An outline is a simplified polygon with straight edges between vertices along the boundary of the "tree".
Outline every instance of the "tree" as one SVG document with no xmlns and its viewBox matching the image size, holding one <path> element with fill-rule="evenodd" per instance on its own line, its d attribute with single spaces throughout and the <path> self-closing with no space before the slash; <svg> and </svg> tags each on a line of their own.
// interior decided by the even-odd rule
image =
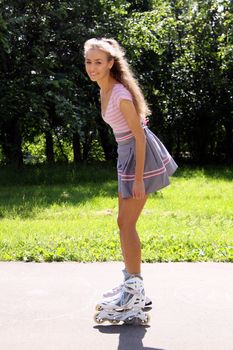
<svg viewBox="0 0 233 350">
<path fill-rule="evenodd" d="M 11 0 L 1 2 L 2 18 L 2 37 L 1 54 L 3 58 L 1 70 L 2 83 L 1 94 L 1 104 L 5 110 L 5 118 L 1 125 L 1 142 L 6 161 L 22 164 L 22 153 L 21 149 L 22 139 L 31 140 L 40 133 L 46 133 L 46 152 L 48 161 L 53 162 L 54 158 L 53 142 L 55 137 L 58 144 L 60 139 L 66 139 L 73 142 L 75 153 L 74 159 L 78 161 L 82 158 L 87 158 L 93 137 L 98 137 L 102 140 L 106 139 L 107 135 L 99 117 L 96 120 L 98 100 L 89 97 L 92 88 L 84 72 L 83 57 L 83 43 L 89 37 L 113 32 L 122 24 L 118 18 L 118 10 L 124 15 L 125 1 L 119 1 L 114 5 L 109 1 L 42 1 L 38 4 L 32 1 L 20 1 Z M 109 158 L 110 150 L 105 146 L 106 158 Z M 13 139 L 12 125 L 16 128 L 15 136 Z M 107 30 L 109 17 L 113 22 Z M 108 17 L 107 11 L 112 11 Z"/>
<path fill-rule="evenodd" d="M 39 135 L 45 135 L 47 161 L 52 163 L 58 160 L 58 156 L 54 149 L 59 149 L 59 159 L 63 161 L 67 161 L 67 155 L 64 148 L 64 141 L 72 145 L 76 163 L 89 158 L 91 148 L 94 140 L 98 140 L 104 151 L 106 161 L 116 156 L 116 147 L 112 133 L 102 120 L 99 107 L 98 87 L 89 81 L 85 73 L 83 55 L 83 44 L 89 37 L 115 37 L 126 49 L 126 55 L 133 68 L 152 110 L 150 126 L 165 143 L 178 160 L 187 156 L 198 163 L 203 163 L 214 159 L 232 162 L 233 146 L 232 90 L 233 10 L 231 0 L 164 0 L 133 1 L 119 0 L 113 2 L 109 0 L 80 1 L 72 0 L 68 1 L 56 0 L 35 2 L 31 0 L 2 0 L 0 4 L 0 104 L 2 115 L 0 122 L 0 143 L 6 163 L 19 166 L 23 163 L 22 143 L 26 141 L 31 142 Z"/>
<path fill-rule="evenodd" d="M 131 47 L 134 47 L 133 57 L 132 61 L 137 61 L 136 69 L 145 88 L 148 99 L 152 105 L 151 125 L 165 140 L 171 150 L 179 158 L 189 154 L 190 158 L 199 163 L 203 163 L 220 156 L 221 138 L 226 139 L 227 149 L 232 149 L 232 113 L 232 56 L 223 54 L 232 50 L 228 40 L 228 45 L 221 45 L 220 41 L 226 41 L 224 31 L 230 34 L 232 11 L 232 6 L 229 1 L 224 2 L 224 6 L 220 6 L 218 1 L 213 0 L 203 1 L 191 1 L 182 0 L 162 1 L 153 1 L 154 8 L 146 13 L 134 13 L 129 19 L 127 24 Z M 228 130 L 225 137 L 222 133 L 224 129 Z M 225 60 L 227 56 L 229 60 L 226 66 Z M 222 128 L 223 120 L 227 121 Z M 228 159 L 232 152 L 228 152 Z M 226 148 L 222 153 L 226 153 Z"/>
</svg>

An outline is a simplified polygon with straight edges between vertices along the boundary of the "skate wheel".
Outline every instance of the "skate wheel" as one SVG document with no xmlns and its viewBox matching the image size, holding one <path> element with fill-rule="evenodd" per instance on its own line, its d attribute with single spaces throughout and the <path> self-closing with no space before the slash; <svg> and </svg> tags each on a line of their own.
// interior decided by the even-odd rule
<svg viewBox="0 0 233 350">
<path fill-rule="evenodd" d="M 145 320 L 140 320 L 140 324 L 142 325 L 146 325 L 150 322 L 150 318 L 149 314 L 146 313 L 145 316 Z"/>
<path fill-rule="evenodd" d="M 97 310 L 95 311 L 102 311 L 103 309 L 100 305 L 96 305 L 95 309 Z"/>
<path fill-rule="evenodd" d="M 106 320 L 99 317 L 99 313 L 96 313 L 94 316 L 94 320 L 97 324 L 101 324 Z"/>
<path fill-rule="evenodd" d="M 113 320 L 109 320 L 110 323 L 114 325 L 115 324 L 117 324 L 121 321 L 114 319 Z"/>
</svg>

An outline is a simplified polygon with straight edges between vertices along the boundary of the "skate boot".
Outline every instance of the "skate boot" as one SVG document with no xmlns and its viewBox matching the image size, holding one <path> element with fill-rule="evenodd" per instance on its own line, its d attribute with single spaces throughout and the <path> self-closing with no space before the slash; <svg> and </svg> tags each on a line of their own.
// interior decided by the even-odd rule
<svg viewBox="0 0 233 350">
<path fill-rule="evenodd" d="M 149 321 L 149 315 L 142 310 L 145 306 L 145 295 L 143 283 L 142 279 L 139 277 L 131 277 L 124 282 L 124 284 L 119 293 L 111 297 L 103 299 L 99 304 L 101 309 L 94 317 L 95 322 L 99 324 L 105 322 L 103 321 L 108 321 L 113 324 L 116 324 L 122 321 L 127 324 L 138 323 L 142 325 L 146 325 Z"/>
<path fill-rule="evenodd" d="M 121 284 L 103 293 L 103 297 L 104 299 L 107 298 L 114 297 L 120 293 L 124 285 L 124 283 L 121 283 Z M 152 308 L 152 301 L 147 297 L 146 296 L 145 305 L 142 311 L 150 311 Z M 123 269 L 122 271 L 124 276 L 124 280 L 125 280 L 130 276 L 126 270 L 127 269 Z M 96 305 L 96 310 L 99 311 L 102 309 L 101 305 L 99 304 Z"/>
</svg>

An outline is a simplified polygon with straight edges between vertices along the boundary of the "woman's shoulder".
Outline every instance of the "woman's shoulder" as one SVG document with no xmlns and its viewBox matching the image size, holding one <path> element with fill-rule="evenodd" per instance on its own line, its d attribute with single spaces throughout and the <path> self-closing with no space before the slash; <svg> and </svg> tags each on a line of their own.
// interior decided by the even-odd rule
<svg viewBox="0 0 233 350">
<path fill-rule="evenodd" d="M 121 100 L 126 100 L 133 101 L 133 100 L 132 96 L 130 92 L 123 84 L 119 83 L 118 83 L 114 86 L 113 95 L 113 102 L 119 109 Z"/>
<path fill-rule="evenodd" d="M 129 91 L 122 83 L 118 82 L 115 84 L 115 89 L 114 90 L 119 92 L 120 91 L 124 91 L 125 93 L 125 91 L 129 92 Z"/>
<path fill-rule="evenodd" d="M 119 98 L 121 97 L 124 98 L 122 97 L 127 97 L 128 99 L 132 99 L 132 96 L 129 90 L 121 83 L 117 83 L 114 88 L 114 95 Z"/>
</svg>

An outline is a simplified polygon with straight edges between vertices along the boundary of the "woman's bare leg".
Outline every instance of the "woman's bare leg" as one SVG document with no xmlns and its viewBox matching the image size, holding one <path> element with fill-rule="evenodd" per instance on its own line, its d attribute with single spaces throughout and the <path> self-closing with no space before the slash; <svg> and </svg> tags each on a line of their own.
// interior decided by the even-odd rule
<svg viewBox="0 0 233 350">
<path fill-rule="evenodd" d="M 146 195 L 143 199 L 137 200 L 133 198 L 123 199 L 119 193 L 119 202 L 118 224 L 120 232 L 120 237 L 121 247 L 126 269 L 129 274 L 139 274 L 141 271 L 141 247 L 140 240 L 138 234 L 136 230 L 136 224 L 142 210 L 148 197 Z"/>
</svg>

